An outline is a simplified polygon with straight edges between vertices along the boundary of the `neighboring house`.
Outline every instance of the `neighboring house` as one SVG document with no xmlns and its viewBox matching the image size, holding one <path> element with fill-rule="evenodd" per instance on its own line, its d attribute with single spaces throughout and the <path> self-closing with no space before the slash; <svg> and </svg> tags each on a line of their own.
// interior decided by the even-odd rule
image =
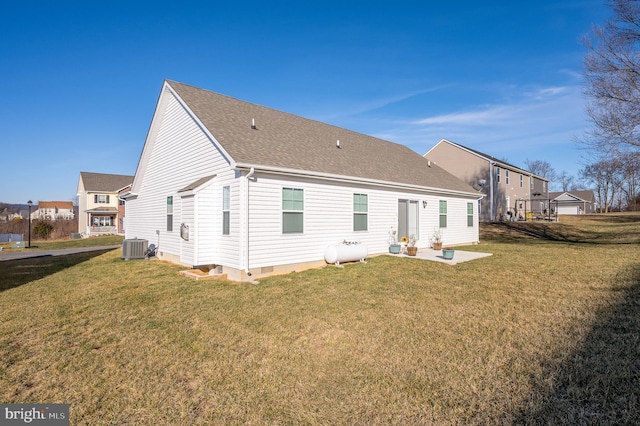
<svg viewBox="0 0 640 426">
<path fill-rule="evenodd" d="M 80 176 L 77 190 L 79 210 L 78 219 L 78 232 L 88 235 L 94 235 L 114 233 L 118 233 L 121 214 L 120 210 L 120 200 L 118 196 L 118 191 L 125 186 L 130 185 L 133 180 L 133 176 L 84 172 L 80 172 Z"/>
<path fill-rule="evenodd" d="M 450 141 L 442 139 L 423 156 L 485 194 L 487 198 L 479 200 L 480 220 L 485 221 L 513 218 L 520 220 L 533 216 L 541 216 L 549 213 L 549 195 L 548 188 L 549 180 L 517 167 L 494 157 Z"/>
<path fill-rule="evenodd" d="M 592 190 L 582 190 L 578 191 L 558 192 L 548 193 L 551 200 L 551 207 L 556 211 L 558 215 L 569 214 L 583 214 L 596 213 L 597 204 L 594 191 Z"/>
<path fill-rule="evenodd" d="M 325 248 L 348 240 L 366 245 L 369 254 L 388 252 L 390 229 L 395 228 L 400 236 L 414 234 L 421 248 L 429 247 L 434 228 L 443 227 L 445 245 L 478 243 L 477 200 L 483 195 L 436 165 L 429 166 L 423 157 L 404 146 L 172 81 L 164 81 L 130 193 L 125 195 L 127 210 L 126 239 L 144 239 L 157 246 L 159 258 L 194 267 L 214 267 L 234 280 L 246 280 L 268 275 L 323 265 Z"/>
<path fill-rule="evenodd" d="M 125 199 L 126 195 L 130 194 L 131 190 L 132 184 L 129 184 L 121 188 L 117 191 L 118 195 L 118 223 L 117 225 L 119 234 L 125 234 L 126 218 L 126 201 Z"/>
<path fill-rule="evenodd" d="M 48 220 L 52 221 L 59 220 L 69 220 L 74 219 L 75 215 L 73 203 L 70 201 L 39 201 L 36 209 L 31 214 L 31 220 Z"/>
</svg>

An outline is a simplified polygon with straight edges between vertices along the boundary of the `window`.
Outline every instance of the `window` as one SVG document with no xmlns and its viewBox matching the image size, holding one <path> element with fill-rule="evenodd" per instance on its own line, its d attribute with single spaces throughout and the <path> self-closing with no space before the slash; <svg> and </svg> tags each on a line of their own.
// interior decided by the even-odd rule
<svg viewBox="0 0 640 426">
<path fill-rule="evenodd" d="M 505 182 L 508 186 L 509 182 L 509 170 L 505 170 Z"/>
<path fill-rule="evenodd" d="M 224 186 L 222 194 L 223 195 L 222 206 L 222 235 L 230 235 L 230 186 Z"/>
<path fill-rule="evenodd" d="M 545 181 L 541 182 L 543 183 L 543 192 L 547 192 L 547 182 Z"/>
<path fill-rule="evenodd" d="M 520 183 L 520 187 L 523 188 L 523 175 L 521 174 L 519 175 Z"/>
<path fill-rule="evenodd" d="M 530 189 L 533 190 L 534 188 L 534 179 L 532 175 L 530 178 Z"/>
<path fill-rule="evenodd" d="M 467 205 L 467 225 L 468 227 L 472 227 L 474 225 L 473 208 L 473 204 L 472 202 L 468 202 Z"/>
<path fill-rule="evenodd" d="M 445 200 L 440 200 L 439 203 L 439 227 L 442 228 L 446 228 L 447 226 L 447 201 Z"/>
<path fill-rule="evenodd" d="M 368 198 L 367 194 L 353 194 L 353 231 L 367 231 L 368 227 Z"/>
<path fill-rule="evenodd" d="M 113 217 L 109 216 L 93 216 L 92 218 L 92 222 L 93 226 L 113 226 Z"/>
<path fill-rule="evenodd" d="M 303 233 L 303 214 L 304 204 L 303 189 L 293 188 L 283 188 L 282 193 L 282 209 L 283 213 L 282 222 L 282 233 Z"/>
<path fill-rule="evenodd" d="M 125 200 L 123 199 L 119 199 L 119 205 L 123 205 L 124 207 L 125 203 Z"/>
<path fill-rule="evenodd" d="M 167 231 L 172 231 L 173 229 L 173 196 L 168 196 L 166 200 L 167 225 Z"/>
<path fill-rule="evenodd" d="M 501 180 L 500 174 L 501 170 L 500 167 L 496 167 L 496 174 L 497 182 L 499 183 Z"/>
<path fill-rule="evenodd" d="M 107 194 L 94 194 L 94 203 L 99 204 L 108 204 L 109 202 L 109 195 Z"/>
</svg>

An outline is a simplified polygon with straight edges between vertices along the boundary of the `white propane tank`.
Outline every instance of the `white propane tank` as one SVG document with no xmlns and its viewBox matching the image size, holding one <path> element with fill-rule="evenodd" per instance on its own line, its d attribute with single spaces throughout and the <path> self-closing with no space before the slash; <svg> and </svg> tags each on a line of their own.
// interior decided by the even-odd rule
<svg viewBox="0 0 640 426">
<path fill-rule="evenodd" d="M 357 261 L 364 261 L 368 254 L 368 250 L 366 246 L 362 244 L 339 244 L 327 246 L 324 253 L 325 261 L 330 264 L 338 265 L 342 262 Z"/>
</svg>

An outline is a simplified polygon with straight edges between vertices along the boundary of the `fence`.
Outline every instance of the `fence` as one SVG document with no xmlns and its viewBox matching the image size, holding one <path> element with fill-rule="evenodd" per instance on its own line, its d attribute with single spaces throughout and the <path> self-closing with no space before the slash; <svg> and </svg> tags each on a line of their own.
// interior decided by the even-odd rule
<svg viewBox="0 0 640 426">
<path fill-rule="evenodd" d="M 9 242 L 20 241 L 24 241 L 23 234 L 0 234 L 0 242 Z"/>
</svg>

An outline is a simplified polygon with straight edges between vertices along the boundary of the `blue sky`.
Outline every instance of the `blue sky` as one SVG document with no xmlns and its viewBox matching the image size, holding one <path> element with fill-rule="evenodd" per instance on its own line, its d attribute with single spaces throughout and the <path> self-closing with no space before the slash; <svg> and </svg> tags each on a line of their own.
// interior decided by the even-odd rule
<svg viewBox="0 0 640 426">
<path fill-rule="evenodd" d="M 440 2 L 422 1 L 332 1 L 210 2 L 62 1 L 7 2 L 0 13 L 0 165 L 0 201 L 14 203 L 73 199 L 80 171 L 134 175 L 163 80 L 170 79 L 400 143 L 423 155 L 443 137 L 524 167 L 524 160 L 546 160 L 557 170 L 577 175 L 585 156 L 573 140 L 587 129 L 582 93 L 582 61 L 585 51 L 577 40 L 595 24 L 601 24 L 610 13 L 601 0 L 475 1 Z"/>
</svg>

